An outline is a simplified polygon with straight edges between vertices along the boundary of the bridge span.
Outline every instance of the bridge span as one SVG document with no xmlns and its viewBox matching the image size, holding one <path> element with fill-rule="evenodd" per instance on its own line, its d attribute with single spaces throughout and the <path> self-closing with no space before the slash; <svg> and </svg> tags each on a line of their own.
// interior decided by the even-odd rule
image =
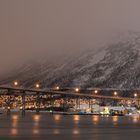
<svg viewBox="0 0 140 140">
<path fill-rule="evenodd" d="M 2 101 L 0 104 L 7 107 L 7 110 L 10 110 L 11 107 L 10 107 L 13 102 L 17 102 L 14 98 L 19 96 L 21 97 L 21 101 L 22 113 L 24 114 L 25 112 L 26 104 L 28 104 L 32 102 L 35 104 L 36 108 L 36 112 L 40 112 L 40 108 L 41 102 L 45 102 L 49 101 L 52 102 L 52 100 L 63 99 L 65 103 L 66 98 L 67 99 L 73 99 L 77 101 L 75 102 L 77 105 L 78 107 L 80 103 L 79 102 L 80 99 L 84 99 L 88 100 L 89 106 L 90 108 L 91 104 L 91 100 L 96 99 L 103 100 L 122 101 L 127 101 L 136 102 L 139 106 L 140 104 L 139 92 L 140 90 L 138 89 L 130 90 L 126 89 L 128 90 L 122 89 L 124 90 L 118 89 L 108 89 L 110 88 L 105 89 L 93 88 L 88 89 L 70 88 L 43 88 L 45 89 L 37 88 L 26 88 L 18 86 L 14 86 L 2 85 L 0 87 L 0 99 L 4 98 L 5 96 L 4 102 L 5 104 L 3 105 Z M 32 100 L 25 99 L 28 97 L 32 97 Z"/>
<path fill-rule="evenodd" d="M 69 97 L 82 98 L 99 98 L 104 99 L 121 100 L 135 100 L 140 101 L 138 90 L 140 89 L 134 89 L 134 95 L 132 94 L 132 90 L 124 89 L 108 89 L 110 88 L 105 89 L 101 89 L 93 88 L 76 91 L 72 89 L 58 89 L 58 90 L 54 88 L 42 89 L 31 88 L 15 87 L 2 85 L 1 87 L 0 85 L 0 96 L 4 96 L 5 95 L 10 96 L 15 96 L 19 95 L 19 96 L 23 95 L 27 96 L 46 95 L 60 95 Z M 123 92 L 126 91 L 130 93 L 125 96 L 122 96 L 124 95 L 120 92 Z M 108 94 L 104 94 L 107 92 L 108 92 Z M 116 92 L 116 96 L 115 94 Z"/>
</svg>

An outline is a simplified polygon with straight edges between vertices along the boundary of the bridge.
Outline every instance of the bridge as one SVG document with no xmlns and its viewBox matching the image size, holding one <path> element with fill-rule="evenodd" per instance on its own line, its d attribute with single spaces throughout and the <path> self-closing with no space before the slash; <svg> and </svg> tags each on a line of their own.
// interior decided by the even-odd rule
<svg viewBox="0 0 140 140">
<path fill-rule="evenodd" d="M 126 101 L 134 101 L 139 105 L 140 105 L 140 101 L 139 94 L 140 89 L 124 89 L 106 88 L 101 89 L 99 88 L 89 88 L 85 89 L 75 88 L 62 88 L 58 87 L 52 88 L 45 88 L 41 89 L 38 84 L 37 86 L 36 84 L 35 88 L 26 88 L 19 86 L 15 84 L 14 86 L 4 85 L 0 85 L 0 97 L 7 97 L 6 100 L 7 105 L 7 110 L 10 111 L 11 97 L 14 97 L 21 96 L 22 100 L 21 101 L 22 108 L 22 112 L 24 115 L 26 106 L 25 108 L 27 102 L 25 98 L 28 96 L 29 97 L 34 97 L 34 100 L 30 101 L 31 102 L 35 102 L 36 106 L 36 111 L 39 112 L 40 110 L 40 105 L 44 95 L 49 96 L 51 97 L 47 99 L 75 99 L 76 101 L 77 106 L 79 106 L 79 99 L 84 99 L 88 100 L 89 104 L 89 108 L 91 105 L 91 100 L 94 99 L 106 100 L 121 101 L 121 100 Z"/>
<path fill-rule="evenodd" d="M 19 96 L 23 95 L 27 96 L 26 95 L 30 96 L 33 95 L 60 95 L 69 97 L 86 98 L 98 98 L 105 99 L 122 100 L 135 100 L 140 101 L 140 98 L 138 96 L 138 91 L 140 91 L 140 89 L 134 89 L 128 90 L 130 89 L 125 89 L 105 88 L 101 89 L 97 88 L 82 89 L 75 88 L 66 88 L 62 89 L 52 88 L 44 89 L 36 88 L 32 88 L 14 87 L 5 85 L 1 85 L 0 88 L 0 96 L 4 96 L 5 95 L 9 96 L 14 96 L 19 95 Z M 127 97 L 125 97 L 121 96 L 121 91 L 122 92 L 133 92 L 131 91 L 135 91 L 133 95 L 131 94 L 127 94 Z M 107 95 L 103 93 L 108 92 L 112 93 L 114 94 Z M 117 94 L 119 94 L 120 92 L 120 95 Z M 75 90 L 77 89 L 77 91 Z"/>
</svg>

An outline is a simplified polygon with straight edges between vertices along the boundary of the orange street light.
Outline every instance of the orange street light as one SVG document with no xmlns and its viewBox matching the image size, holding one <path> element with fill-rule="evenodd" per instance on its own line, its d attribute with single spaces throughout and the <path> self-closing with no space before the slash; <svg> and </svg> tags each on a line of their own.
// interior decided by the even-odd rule
<svg viewBox="0 0 140 140">
<path fill-rule="evenodd" d="M 61 88 L 58 86 L 57 85 L 56 90 L 59 90 Z"/>
<path fill-rule="evenodd" d="M 98 92 L 98 90 L 95 90 L 94 93 L 97 94 Z"/>
<path fill-rule="evenodd" d="M 41 86 L 38 84 L 36 84 L 35 87 L 38 88 Z"/>
<path fill-rule="evenodd" d="M 134 97 L 137 97 L 139 95 L 136 93 L 134 93 Z"/>
<path fill-rule="evenodd" d="M 80 89 L 79 88 L 75 88 L 75 92 L 79 92 Z"/>
<path fill-rule="evenodd" d="M 114 94 L 116 96 L 119 94 L 115 91 Z"/>
<path fill-rule="evenodd" d="M 18 86 L 18 82 L 16 81 L 14 81 L 14 86 Z"/>
</svg>

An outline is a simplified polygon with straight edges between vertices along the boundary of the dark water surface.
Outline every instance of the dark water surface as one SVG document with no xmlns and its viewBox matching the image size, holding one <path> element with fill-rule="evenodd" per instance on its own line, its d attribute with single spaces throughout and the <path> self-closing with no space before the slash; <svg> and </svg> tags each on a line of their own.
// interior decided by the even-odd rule
<svg viewBox="0 0 140 140">
<path fill-rule="evenodd" d="M 139 140 L 140 138 L 140 117 L 110 117 L 88 116 L 80 116 L 76 115 L 72 116 L 54 115 L 51 115 L 46 113 L 42 113 L 39 115 L 35 115 L 35 113 L 27 113 L 25 117 L 20 116 L 22 115 L 16 114 L 12 114 L 9 116 L 4 115 L 0 115 L 0 140 L 6 140 L 10 139 L 17 140 L 25 140 L 23 139 L 30 140 L 130 140 Z"/>
</svg>

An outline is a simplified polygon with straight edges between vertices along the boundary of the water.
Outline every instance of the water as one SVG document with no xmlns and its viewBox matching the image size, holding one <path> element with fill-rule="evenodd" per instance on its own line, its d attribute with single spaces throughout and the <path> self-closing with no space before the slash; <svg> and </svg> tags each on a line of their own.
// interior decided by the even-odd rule
<svg viewBox="0 0 140 140">
<path fill-rule="evenodd" d="M 140 135 L 140 117 L 110 117 L 88 116 L 77 116 L 79 115 L 70 116 L 52 115 L 45 113 L 39 114 L 41 115 L 36 115 L 33 113 L 27 113 L 25 117 L 20 116 L 22 115 L 16 114 L 12 114 L 11 116 L 1 115 L 0 118 L 0 140 L 6 140 L 10 139 L 17 140 L 17 139 L 24 140 L 74 140 L 111 140 L 127 140 L 132 139 L 130 140 L 135 140 L 139 139 Z"/>
</svg>

